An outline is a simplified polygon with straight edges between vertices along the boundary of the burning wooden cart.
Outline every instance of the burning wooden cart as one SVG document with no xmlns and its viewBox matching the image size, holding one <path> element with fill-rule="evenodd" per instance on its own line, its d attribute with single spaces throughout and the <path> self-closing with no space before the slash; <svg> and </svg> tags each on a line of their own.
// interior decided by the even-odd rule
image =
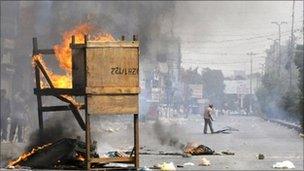
<svg viewBox="0 0 304 171">
<path fill-rule="evenodd" d="M 139 84 L 139 43 L 133 35 L 133 41 L 124 41 L 126 40 L 111 42 L 102 42 L 90 40 L 88 36 L 85 36 L 85 42 L 80 44 L 75 42 L 75 38 L 73 35 L 70 47 L 72 50 L 72 88 L 68 89 L 64 88 L 55 88 L 45 69 L 39 60 L 35 60 L 36 88 L 33 90 L 37 97 L 38 108 L 39 126 L 40 131 L 43 132 L 43 112 L 64 111 L 71 110 L 80 126 L 85 131 L 86 137 L 86 157 L 87 169 L 90 169 L 92 163 L 129 163 L 134 164 L 137 169 L 139 165 L 139 152 L 138 95 L 140 91 Z M 124 114 L 134 115 L 134 147 L 130 157 L 102 158 L 90 158 L 91 132 L 90 116 L 103 115 L 126 115 Z M 42 96 L 54 96 L 61 100 L 70 104 L 66 106 L 44 106 L 42 103 Z M 33 38 L 33 56 L 39 54 L 55 54 L 53 49 L 38 49 L 37 38 Z M 80 96 L 84 98 L 84 104 L 76 104 L 68 96 Z M 40 82 L 41 78 L 39 73 L 42 73 L 48 83 L 50 88 L 42 88 Z M 84 110 L 85 114 L 85 122 L 80 114 L 80 110 Z"/>
</svg>

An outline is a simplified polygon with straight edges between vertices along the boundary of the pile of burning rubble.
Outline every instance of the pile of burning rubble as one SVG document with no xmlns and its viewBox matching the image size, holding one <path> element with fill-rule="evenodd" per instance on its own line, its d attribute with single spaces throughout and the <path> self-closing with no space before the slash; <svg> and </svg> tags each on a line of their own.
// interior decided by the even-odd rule
<svg viewBox="0 0 304 171">
<path fill-rule="evenodd" d="M 29 152 L 23 154 L 15 160 L 9 161 L 8 168 L 19 168 L 26 167 L 38 169 L 80 169 L 85 168 L 86 148 L 85 143 L 78 139 L 64 138 L 53 143 L 49 143 L 42 146 L 35 147 Z M 91 157 L 98 157 L 98 154 L 96 152 L 96 142 L 91 147 Z"/>
</svg>

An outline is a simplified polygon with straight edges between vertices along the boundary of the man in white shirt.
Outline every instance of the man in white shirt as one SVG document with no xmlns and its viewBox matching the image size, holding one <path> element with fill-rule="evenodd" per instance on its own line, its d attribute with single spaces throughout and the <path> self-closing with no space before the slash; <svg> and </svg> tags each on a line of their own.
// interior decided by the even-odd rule
<svg viewBox="0 0 304 171">
<path fill-rule="evenodd" d="M 204 122 L 205 120 L 204 127 L 204 134 L 208 133 L 207 132 L 207 126 L 208 124 L 211 131 L 211 133 L 214 133 L 212 126 L 212 122 L 213 120 L 212 116 L 213 106 L 212 104 L 208 104 L 210 105 L 205 109 L 204 114 Z"/>
</svg>

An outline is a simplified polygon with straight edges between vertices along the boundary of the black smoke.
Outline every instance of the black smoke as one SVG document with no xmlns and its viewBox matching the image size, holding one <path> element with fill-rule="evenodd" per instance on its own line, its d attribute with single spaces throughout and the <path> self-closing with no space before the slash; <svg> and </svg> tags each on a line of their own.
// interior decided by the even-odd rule
<svg viewBox="0 0 304 171">
<path fill-rule="evenodd" d="M 26 148 L 28 150 L 32 149 L 34 147 L 43 145 L 48 143 L 52 143 L 57 141 L 63 138 L 72 138 L 83 137 L 84 133 L 81 129 L 79 125 L 75 122 L 75 118 L 71 112 L 67 112 L 65 113 L 53 113 L 52 117 L 45 120 L 44 123 L 44 128 L 42 132 L 40 132 L 38 128 L 38 130 L 32 132 L 29 137 L 29 142 Z"/>
<path fill-rule="evenodd" d="M 181 142 L 180 138 L 181 134 L 180 130 L 181 130 L 177 125 L 171 124 L 166 124 L 160 120 L 158 120 L 154 123 L 153 128 L 154 132 L 161 145 L 166 145 L 177 148 L 178 149 L 183 149 L 185 146 L 185 144 Z"/>
</svg>

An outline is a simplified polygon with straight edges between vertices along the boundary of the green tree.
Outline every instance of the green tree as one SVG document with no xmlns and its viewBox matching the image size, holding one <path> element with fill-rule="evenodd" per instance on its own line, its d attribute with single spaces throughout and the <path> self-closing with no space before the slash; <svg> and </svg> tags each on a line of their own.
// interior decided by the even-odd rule
<svg viewBox="0 0 304 171">
<path fill-rule="evenodd" d="M 224 89 L 225 87 L 224 82 L 224 78 L 223 74 L 221 70 L 212 70 L 208 68 L 202 72 L 202 73 L 203 93 L 205 98 L 207 98 L 217 107 L 222 108 L 224 100 Z"/>
<path fill-rule="evenodd" d="M 299 73 L 299 78 L 298 85 L 300 92 L 298 96 L 299 96 L 299 98 L 298 105 L 297 103 L 299 113 L 302 120 L 302 127 L 304 131 L 304 82 L 304 67 L 303 63 L 304 59 L 304 52 L 303 54 L 304 49 L 303 45 L 297 45 L 295 54 L 294 58 L 294 62 L 300 74 Z"/>
</svg>

